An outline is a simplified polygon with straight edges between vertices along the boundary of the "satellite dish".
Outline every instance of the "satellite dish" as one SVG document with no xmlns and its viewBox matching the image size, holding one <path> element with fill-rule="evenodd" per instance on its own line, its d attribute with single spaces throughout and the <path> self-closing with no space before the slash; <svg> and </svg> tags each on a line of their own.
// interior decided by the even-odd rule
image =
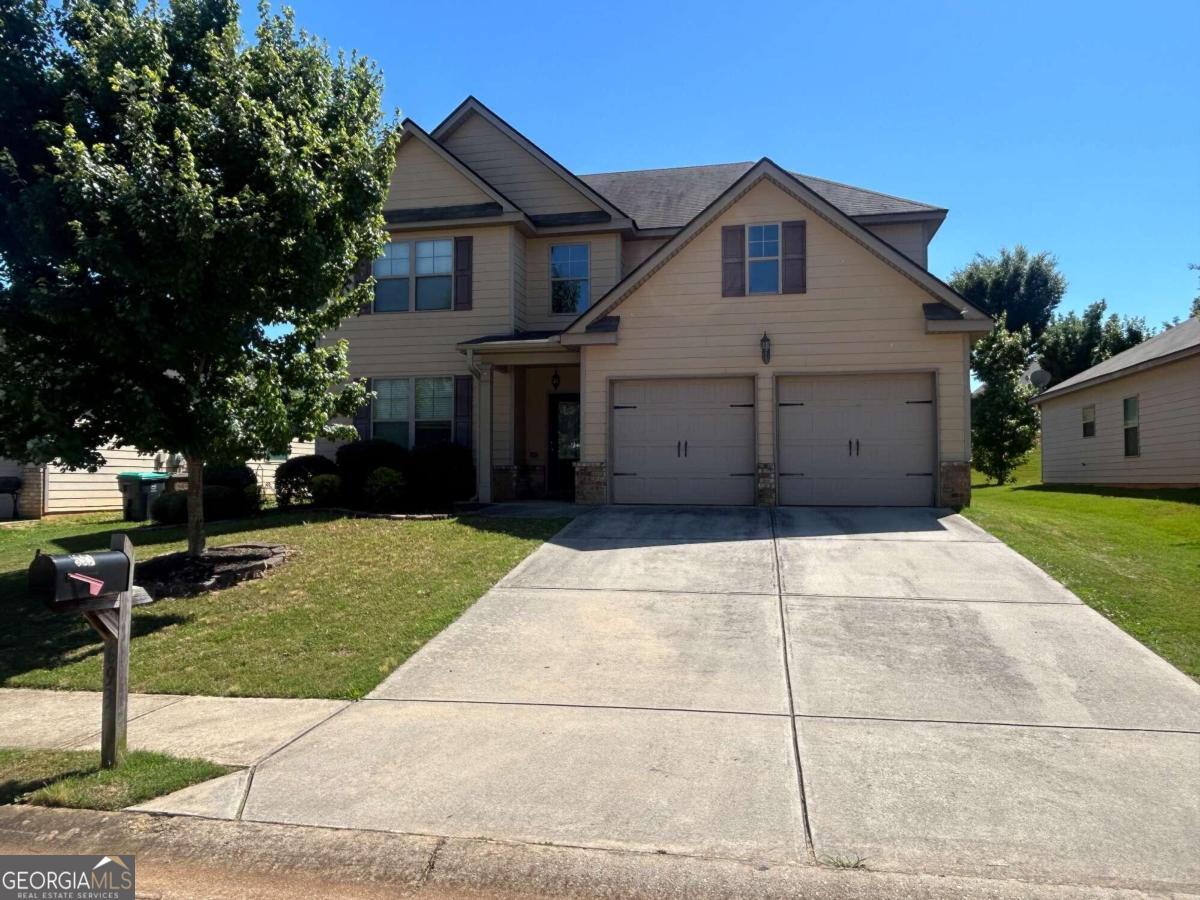
<svg viewBox="0 0 1200 900">
<path fill-rule="evenodd" d="M 1049 383 L 1052 377 L 1050 373 L 1040 367 L 1032 370 L 1029 376 L 1031 383 L 1036 387 L 1040 389 L 1045 388 Z"/>
</svg>

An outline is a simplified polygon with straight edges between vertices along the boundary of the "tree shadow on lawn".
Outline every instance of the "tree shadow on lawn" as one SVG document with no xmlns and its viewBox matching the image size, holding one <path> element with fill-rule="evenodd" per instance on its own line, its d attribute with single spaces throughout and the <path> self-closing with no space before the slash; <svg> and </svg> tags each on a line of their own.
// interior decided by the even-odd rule
<svg viewBox="0 0 1200 900">
<path fill-rule="evenodd" d="M 29 598 L 26 575 L 23 571 L 0 574 L 0 606 L 6 613 L 5 627 L 0 635 L 0 686 L 14 677 L 33 670 L 51 670 L 103 653 L 102 641 L 81 614 L 53 614 L 40 602 Z M 131 623 L 131 633 L 134 639 L 188 621 L 191 617 L 167 612 L 152 612 L 146 608 L 136 611 Z"/>
<path fill-rule="evenodd" d="M 1113 487 L 1101 485 L 1067 484 L 1048 484 L 1040 483 L 1012 487 L 1014 491 L 1030 491 L 1040 493 L 1060 493 L 1149 500 L 1155 500 L 1200 505 L 1200 488 L 1156 488 L 1152 489 Z"/>
</svg>

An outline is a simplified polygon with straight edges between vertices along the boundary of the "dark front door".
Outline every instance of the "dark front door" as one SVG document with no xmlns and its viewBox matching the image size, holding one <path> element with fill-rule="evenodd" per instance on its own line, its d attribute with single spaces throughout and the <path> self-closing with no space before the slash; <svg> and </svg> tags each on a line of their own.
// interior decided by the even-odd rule
<svg viewBox="0 0 1200 900">
<path fill-rule="evenodd" d="M 570 500 L 574 498 L 574 464 L 580 457 L 580 399 L 578 394 L 552 394 L 550 398 L 549 424 L 548 491 L 552 497 Z"/>
</svg>

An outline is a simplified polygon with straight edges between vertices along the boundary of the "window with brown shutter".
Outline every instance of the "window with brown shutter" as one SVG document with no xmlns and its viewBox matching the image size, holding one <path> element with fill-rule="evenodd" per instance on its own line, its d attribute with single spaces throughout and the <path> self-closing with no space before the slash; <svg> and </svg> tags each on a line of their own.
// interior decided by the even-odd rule
<svg viewBox="0 0 1200 900">
<path fill-rule="evenodd" d="M 473 239 L 470 235 L 454 238 L 454 298 L 453 309 L 458 310 L 471 310 L 473 301 L 472 291 L 473 269 Z"/>
<path fill-rule="evenodd" d="M 467 448 L 472 448 L 473 439 L 473 375 L 456 375 L 455 379 L 454 392 L 454 443 Z"/>
<path fill-rule="evenodd" d="M 357 431 L 361 440 L 367 440 L 371 438 L 372 420 L 372 400 L 368 399 L 355 413 L 353 419 L 353 425 Z M 367 392 L 372 391 L 372 379 L 368 378 L 365 381 Z"/>
<path fill-rule="evenodd" d="M 726 297 L 745 296 L 745 227 L 741 225 L 722 227 L 722 296 Z"/>
<path fill-rule="evenodd" d="M 800 220 L 782 222 L 783 248 L 783 256 L 782 293 L 806 293 L 806 221 Z"/>
</svg>

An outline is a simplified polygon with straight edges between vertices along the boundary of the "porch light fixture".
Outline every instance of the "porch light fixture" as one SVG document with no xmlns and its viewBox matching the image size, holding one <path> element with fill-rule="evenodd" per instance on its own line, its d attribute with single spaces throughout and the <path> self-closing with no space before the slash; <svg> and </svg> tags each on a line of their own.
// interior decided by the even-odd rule
<svg viewBox="0 0 1200 900">
<path fill-rule="evenodd" d="M 551 380 L 551 385 L 553 390 L 557 391 L 561 383 L 561 379 L 557 368 L 555 368 Z"/>
<path fill-rule="evenodd" d="M 769 364 L 771 359 L 771 341 L 767 333 L 765 332 L 760 340 L 761 356 L 763 364 Z"/>
</svg>

